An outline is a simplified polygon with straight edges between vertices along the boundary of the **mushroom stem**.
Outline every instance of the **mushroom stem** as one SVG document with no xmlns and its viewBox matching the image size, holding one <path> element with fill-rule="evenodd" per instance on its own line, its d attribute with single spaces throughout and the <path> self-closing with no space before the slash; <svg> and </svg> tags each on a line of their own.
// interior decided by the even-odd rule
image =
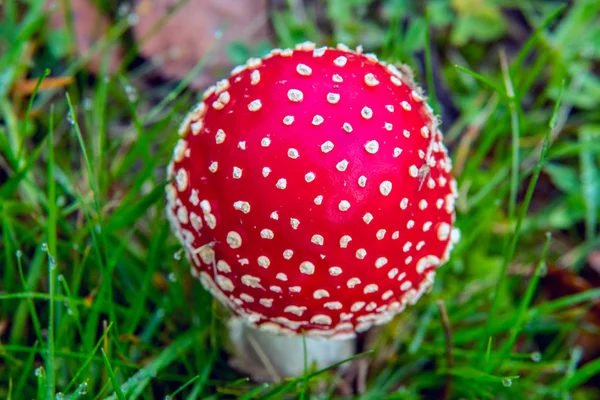
<svg viewBox="0 0 600 400">
<path fill-rule="evenodd" d="M 356 339 L 329 339 L 316 337 L 286 336 L 258 329 L 247 324 L 239 318 L 231 318 L 229 325 L 229 336 L 233 346 L 234 355 L 231 361 L 232 366 L 242 372 L 250 375 L 254 380 L 277 382 L 284 378 L 302 376 L 305 369 L 305 350 L 306 352 L 306 364 L 308 371 L 325 368 L 353 356 L 356 351 Z"/>
</svg>

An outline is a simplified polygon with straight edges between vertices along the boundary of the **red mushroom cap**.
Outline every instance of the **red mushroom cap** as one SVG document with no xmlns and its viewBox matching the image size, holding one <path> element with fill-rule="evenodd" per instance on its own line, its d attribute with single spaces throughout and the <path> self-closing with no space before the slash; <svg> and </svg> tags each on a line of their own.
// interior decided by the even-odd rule
<svg viewBox="0 0 600 400">
<path fill-rule="evenodd" d="M 291 50 L 273 50 L 265 59 L 253 59 L 232 71 L 232 75 L 207 90 L 202 101 L 184 121 L 168 172 L 174 183 L 167 185 L 168 215 L 174 231 L 184 246 L 194 274 L 221 301 L 252 324 L 271 331 L 346 338 L 389 320 L 409 304 L 414 304 L 433 283 L 436 268 L 446 261 L 459 232 L 453 227 L 456 186 L 437 121 L 406 66 L 399 69 L 381 62 L 373 55 L 350 51 L 346 46 L 316 49 L 312 43 L 304 43 Z"/>
</svg>

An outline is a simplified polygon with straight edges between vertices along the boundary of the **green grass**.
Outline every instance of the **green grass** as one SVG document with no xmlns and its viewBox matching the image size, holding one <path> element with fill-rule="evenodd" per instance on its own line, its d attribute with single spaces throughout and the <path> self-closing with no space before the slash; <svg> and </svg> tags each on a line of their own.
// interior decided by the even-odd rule
<svg viewBox="0 0 600 400">
<path fill-rule="evenodd" d="M 402 0 L 333 0 L 322 2 L 329 26 L 325 29 L 285 7 L 270 15 L 276 36 L 272 46 L 285 47 L 307 39 L 327 45 L 342 41 L 351 46 L 362 44 L 385 60 L 409 63 L 420 82 L 429 87 L 430 103 L 445 116 L 444 128 L 459 182 L 458 222 L 463 235 L 448 264 L 440 269 L 433 291 L 383 329 L 371 350 L 356 357 L 369 361 L 365 392 L 352 395 L 360 399 L 475 398 L 595 399 L 599 397 L 600 358 L 577 339 L 582 331 L 600 340 L 599 328 L 586 321 L 585 314 L 600 297 L 600 287 L 569 294 L 554 293 L 545 271 L 558 267 L 579 275 L 586 272 L 586 256 L 600 245 L 598 218 L 600 214 L 600 29 L 600 0 L 581 0 L 567 6 L 548 1 L 431 1 L 425 6 Z M 180 121 L 200 96 L 187 85 L 203 69 L 212 51 L 180 81 L 151 86 L 141 77 L 149 65 L 123 64 L 115 75 L 107 74 L 108 58 L 129 27 L 127 16 L 115 15 L 108 32 L 86 55 L 73 52 L 72 29 L 50 30 L 42 1 L 18 2 L 0 0 L 0 399 L 127 399 L 316 398 L 342 398 L 337 386 L 343 378 L 332 367 L 316 372 L 307 367 L 305 375 L 279 384 L 257 384 L 228 367 L 224 327 L 228 316 L 190 275 L 163 213 L 165 173 Z M 232 58 L 261 54 L 265 47 L 238 42 L 227 48 Z M 43 81 L 58 76 L 73 76 L 73 84 L 50 90 L 38 90 Z M 12 89 L 24 78 L 39 82 L 32 96 L 17 97 Z M 82 68 L 94 55 L 103 60 L 97 77 Z M 516 29 L 507 9 L 522 16 L 531 31 Z M 135 60 L 136 50 L 132 46 L 124 60 Z M 304 15 L 316 15 L 314 8 L 306 7 Z"/>
</svg>

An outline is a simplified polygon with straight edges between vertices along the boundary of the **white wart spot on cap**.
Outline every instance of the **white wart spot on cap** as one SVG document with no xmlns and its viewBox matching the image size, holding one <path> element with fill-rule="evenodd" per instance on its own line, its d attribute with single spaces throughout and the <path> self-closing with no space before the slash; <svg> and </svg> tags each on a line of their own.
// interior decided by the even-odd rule
<svg viewBox="0 0 600 400">
<path fill-rule="evenodd" d="M 314 274 L 315 269 L 315 265 L 311 262 L 309 261 L 305 261 L 300 264 L 300 272 L 304 274 L 310 275 Z"/>
<path fill-rule="evenodd" d="M 260 283 L 261 279 L 260 278 L 249 275 L 246 274 L 241 277 L 241 282 L 245 285 L 254 288 L 259 288 L 261 287 Z"/>
<path fill-rule="evenodd" d="M 189 181 L 188 175 L 186 171 L 182 168 L 180 168 L 177 172 L 176 176 L 175 177 L 176 184 L 178 191 L 182 192 L 183 191 L 187 188 Z"/>
<path fill-rule="evenodd" d="M 268 177 L 269 173 L 270 175 L 271 169 L 268 167 L 263 167 L 262 172 L 263 177 Z"/>
<path fill-rule="evenodd" d="M 388 259 L 385 257 L 378 257 L 375 262 L 375 266 L 376 268 L 380 268 L 384 266 L 388 263 Z"/>
<path fill-rule="evenodd" d="M 294 121 L 294 117 L 289 115 L 284 117 L 283 122 L 285 125 L 290 126 Z"/>
<path fill-rule="evenodd" d="M 194 136 L 199 134 L 201 130 L 202 130 L 204 125 L 203 120 L 199 120 L 192 123 L 191 126 L 192 133 Z"/>
<path fill-rule="evenodd" d="M 445 222 L 442 222 L 439 226 L 437 230 L 437 236 L 440 241 L 444 241 L 448 239 L 451 232 L 451 228 L 449 224 Z"/>
<path fill-rule="evenodd" d="M 362 220 L 367 224 L 369 224 L 373 219 L 373 215 L 370 213 L 368 212 L 364 214 Z"/>
<path fill-rule="evenodd" d="M 425 210 L 427 208 L 428 204 L 426 200 L 424 199 L 423 199 L 419 201 L 419 209 L 421 210 Z"/>
<path fill-rule="evenodd" d="M 431 227 L 432 226 L 432 222 L 430 221 L 428 221 L 423 224 L 423 232 L 427 232 Z"/>
<path fill-rule="evenodd" d="M 317 299 L 318 300 L 323 298 L 330 297 L 329 292 L 326 290 L 322 289 L 318 289 L 313 292 L 313 298 Z"/>
<path fill-rule="evenodd" d="M 301 102 L 303 99 L 303 94 L 300 90 L 294 89 L 290 89 L 288 92 L 288 99 L 293 102 Z"/>
<path fill-rule="evenodd" d="M 397 275 L 399 271 L 398 268 L 392 268 L 388 273 L 388 278 L 393 279 L 394 279 L 396 275 Z"/>
<path fill-rule="evenodd" d="M 319 115 L 316 115 L 313 117 L 312 124 L 315 126 L 321 125 L 324 121 L 324 119 L 323 117 Z"/>
<path fill-rule="evenodd" d="M 339 83 L 343 82 L 343 78 L 338 74 L 334 74 L 332 77 L 332 80 L 337 83 Z"/>
<path fill-rule="evenodd" d="M 335 302 L 326 302 L 323 306 L 328 309 L 334 310 L 338 310 L 343 308 L 343 306 L 341 302 L 333 301 Z"/>
<path fill-rule="evenodd" d="M 404 131 L 403 129 L 403 135 L 407 138 L 411 137 L 410 136 L 410 132 L 409 131 L 405 129 Z"/>
<path fill-rule="evenodd" d="M 365 119 L 371 119 L 373 115 L 373 113 L 372 109 L 366 106 L 361 110 L 361 116 Z"/>
<path fill-rule="evenodd" d="M 375 140 L 371 140 L 364 145 L 365 150 L 369 153 L 371 154 L 375 154 L 378 152 L 379 148 L 379 143 Z"/>
<path fill-rule="evenodd" d="M 277 211 L 273 211 L 270 215 L 270 218 L 274 220 L 278 220 L 279 218 L 278 212 Z"/>
<path fill-rule="evenodd" d="M 358 278 L 354 277 L 354 278 L 349 279 L 346 284 L 347 284 L 347 287 L 352 289 L 361 283 L 361 280 Z"/>
<path fill-rule="evenodd" d="M 339 210 L 342 211 L 346 211 L 351 207 L 350 203 L 346 200 L 342 200 L 338 205 Z"/>
<path fill-rule="evenodd" d="M 411 108 L 410 104 L 406 101 L 402 101 L 401 104 L 402 108 L 407 111 L 410 111 L 411 109 Z"/>
<path fill-rule="evenodd" d="M 218 271 L 226 273 L 230 273 L 231 272 L 231 268 L 228 263 L 223 260 L 219 260 L 216 265 Z"/>
<path fill-rule="evenodd" d="M 355 255 L 357 259 L 364 259 L 366 257 L 367 253 L 365 249 L 361 248 L 356 251 Z"/>
<path fill-rule="evenodd" d="M 409 229 L 413 228 L 415 224 L 414 220 L 409 220 L 406 225 L 407 229 Z"/>
<path fill-rule="evenodd" d="M 327 96 L 327 101 L 331 104 L 336 104 L 339 102 L 340 98 L 340 94 L 334 93 L 328 93 Z"/>
<path fill-rule="evenodd" d="M 288 260 L 291 259 L 294 253 L 293 250 L 289 249 L 285 249 L 287 250 L 284 250 L 283 255 L 284 259 Z"/>
<path fill-rule="evenodd" d="M 251 74 L 251 83 L 252 85 L 256 85 L 260 82 L 260 78 L 261 78 L 259 70 L 254 70 Z"/>
<path fill-rule="evenodd" d="M 351 311 L 353 312 L 357 312 L 363 309 L 366 304 L 365 302 L 359 301 L 360 302 L 355 302 L 351 307 Z"/>
<path fill-rule="evenodd" d="M 428 127 L 427 126 L 423 126 L 420 131 L 422 136 L 425 138 L 429 138 L 429 136 L 430 132 Z"/>
<path fill-rule="evenodd" d="M 364 78 L 364 81 L 366 85 L 371 87 L 375 86 L 379 84 L 379 82 L 375 76 L 371 73 L 367 73 Z"/>
<path fill-rule="evenodd" d="M 397 147 L 395 148 L 394 149 L 393 155 L 395 159 L 396 158 L 400 156 L 402 152 L 402 149 Z"/>
<path fill-rule="evenodd" d="M 379 240 L 383 240 L 387 231 L 385 230 L 387 229 L 379 229 L 376 234 L 377 239 Z"/>
<path fill-rule="evenodd" d="M 242 243 L 242 239 L 239 233 L 238 233 L 234 231 L 230 231 L 227 235 L 226 240 L 229 245 L 232 249 L 236 249 L 241 247 Z"/>
<path fill-rule="evenodd" d="M 365 294 L 368 294 L 376 292 L 379 290 L 378 285 L 374 284 L 367 284 L 363 290 L 364 295 Z"/>
<path fill-rule="evenodd" d="M 344 123 L 343 126 L 344 131 L 348 132 L 346 133 L 351 133 L 353 130 L 352 126 L 348 123 Z"/>
<path fill-rule="evenodd" d="M 249 103 L 248 106 L 249 111 L 254 112 L 255 112 L 261 109 L 262 108 L 262 104 L 260 100 L 258 99 L 256 99 Z"/>
<path fill-rule="evenodd" d="M 315 324 L 324 325 L 331 325 L 332 323 L 332 318 L 326 315 L 322 314 L 319 314 L 312 316 L 310 322 Z"/>
<path fill-rule="evenodd" d="M 274 238 L 274 234 L 272 230 L 268 229 L 262 229 L 260 233 L 260 236 L 264 239 L 272 239 Z"/>
<path fill-rule="evenodd" d="M 392 131 L 393 127 L 394 126 L 390 123 L 386 122 L 384 124 L 384 128 L 388 131 Z"/>
<path fill-rule="evenodd" d="M 235 201 L 233 205 L 235 210 L 241 211 L 246 214 L 248 214 L 250 211 L 251 207 L 249 203 L 245 201 Z"/>
<path fill-rule="evenodd" d="M 393 84 L 397 86 L 401 86 L 402 84 L 401 80 L 397 77 L 395 76 L 391 76 L 390 79 Z"/>
<path fill-rule="evenodd" d="M 238 167 L 234 166 L 233 169 L 233 173 L 232 175 L 234 179 L 240 179 L 242 176 L 242 169 L 241 169 Z"/>
<path fill-rule="evenodd" d="M 246 141 L 239 141 L 238 144 L 238 148 L 242 150 L 246 150 Z"/>
<path fill-rule="evenodd" d="M 349 243 L 352 239 L 352 237 L 348 235 L 345 235 L 341 237 L 340 242 L 340 247 L 343 248 L 347 248 Z"/>
<path fill-rule="evenodd" d="M 274 300 L 273 299 L 261 298 L 260 300 L 259 298 L 259 303 L 265 307 L 270 308 L 272 305 Z"/>
<path fill-rule="evenodd" d="M 347 58 L 343 56 L 339 56 L 334 60 L 334 64 L 341 67 L 345 66 L 347 62 Z"/>
<path fill-rule="evenodd" d="M 297 229 L 300 223 L 300 221 L 298 219 L 294 218 L 290 218 L 290 223 L 293 229 Z"/>
<path fill-rule="evenodd" d="M 299 157 L 299 153 L 297 149 L 291 148 L 289 149 L 287 154 L 289 158 L 293 159 L 297 159 Z"/>
<path fill-rule="evenodd" d="M 412 242 L 408 241 L 404 244 L 403 249 L 403 251 L 406 252 L 410 251 L 410 250 L 412 246 Z"/>
<path fill-rule="evenodd" d="M 409 174 L 410 176 L 415 178 L 418 177 L 419 172 L 418 168 L 414 165 L 411 165 L 409 168 Z"/>
<path fill-rule="evenodd" d="M 268 268 L 270 265 L 270 259 L 266 256 L 262 255 L 258 257 L 257 260 L 258 265 L 264 268 Z"/>
<path fill-rule="evenodd" d="M 308 307 L 302 306 L 287 306 L 286 308 L 285 306 L 284 312 L 286 312 L 294 314 L 298 316 L 302 316 L 302 315 L 307 308 Z"/>
<path fill-rule="evenodd" d="M 329 274 L 332 276 L 338 276 L 342 273 L 342 269 L 340 267 L 334 266 L 329 268 Z"/>
<path fill-rule="evenodd" d="M 392 188 L 392 184 L 391 182 L 386 180 L 387 181 L 383 181 L 380 185 L 380 193 L 385 196 L 388 196 L 391 192 Z"/>
<path fill-rule="evenodd" d="M 277 279 L 283 281 L 287 281 L 288 279 L 286 274 L 279 272 L 281 273 L 277 273 L 276 278 Z"/>
<path fill-rule="evenodd" d="M 316 234 L 311 237 L 311 242 L 314 244 L 322 246 L 324 243 L 324 239 L 322 235 Z"/>
<path fill-rule="evenodd" d="M 286 189 L 287 185 L 287 180 L 285 178 L 281 178 L 277 181 L 276 186 L 277 188 L 282 190 Z"/>
<path fill-rule="evenodd" d="M 404 210 L 408 207 L 408 198 L 403 198 L 400 203 L 400 207 L 403 211 Z"/>
<path fill-rule="evenodd" d="M 266 137 L 261 140 L 261 145 L 262 147 L 266 147 L 270 146 L 271 142 L 271 139 Z"/>
<path fill-rule="evenodd" d="M 323 196 L 321 195 L 319 195 L 315 197 L 314 202 L 317 205 L 321 205 L 323 200 Z"/>
<path fill-rule="evenodd" d="M 417 102 L 422 102 L 423 100 L 423 98 L 417 91 L 413 90 L 411 91 L 411 95 L 414 101 Z"/>
<path fill-rule="evenodd" d="M 309 183 L 315 180 L 315 174 L 313 172 L 309 172 L 305 174 L 305 181 Z"/>
<path fill-rule="evenodd" d="M 358 184 L 359 186 L 364 188 L 366 186 L 367 178 L 363 175 L 364 176 L 360 176 L 358 180 Z"/>
<path fill-rule="evenodd" d="M 312 69 L 308 66 L 304 64 L 298 64 L 296 68 L 297 73 L 303 76 L 310 76 L 312 73 Z"/>
<path fill-rule="evenodd" d="M 321 146 L 321 150 L 323 153 L 327 153 L 334 149 L 334 144 L 330 141 L 325 141 Z"/>
<path fill-rule="evenodd" d="M 313 57 L 320 57 L 324 55 L 327 50 L 327 47 L 324 46 L 324 47 L 317 48 L 313 50 Z"/>
<path fill-rule="evenodd" d="M 394 106 L 392 105 L 387 105 L 385 106 L 388 111 L 390 112 L 394 112 Z"/>
<path fill-rule="evenodd" d="M 348 161 L 345 159 L 336 164 L 336 169 L 341 172 L 347 171 L 346 170 L 348 166 Z"/>
</svg>

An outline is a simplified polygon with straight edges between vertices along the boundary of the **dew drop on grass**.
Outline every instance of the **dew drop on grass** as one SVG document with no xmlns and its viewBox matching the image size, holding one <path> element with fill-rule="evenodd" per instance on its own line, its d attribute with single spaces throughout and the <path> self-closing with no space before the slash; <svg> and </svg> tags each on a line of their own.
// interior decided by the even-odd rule
<svg viewBox="0 0 600 400">
<path fill-rule="evenodd" d="M 92 102 L 91 98 L 87 97 L 83 99 L 83 105 L 84 109 L 89 110 L 93 109 L 92 108 Z"/>
<path fill-rule="evenodd" d="M 505 387 L 511 387 L 512 385 L 512 380 L 509 378 L 503 378 L 502 381 L 502 385 Z"/>
<path fill-rule="evenodd" d="M 132 86 L 130 85 L 126 85 L 125 87 L 125 91 L 127 95 L 129 101 L 133 103 L 133 102 L 137 101 L 138 97 L 138 95 L 136 89 Z"/>
<path fill-rule="evenodd" d="M 169 273 L 168 276 L 169 281 L 172 282 L 176 282 L 177 280 L 177 278 L 175 274 L 173 273 Z"/>
<path fill-rule="evenodd" d="M 531 353 L 531 360 L 535 362 L 540 362 L 542 358 L 542 357 L 541 353 L 536 351 L 536 352 Z"/>
<path fill-rule="evenodd" d="M 545 277 L 546 276 L 548 271 L 547 272 L 547 267 L 546 263 L 543 263 L 540 267 L 539 269 L 538 276 L 543 277 Z"/>
<path fill-rule="evenodd" d="M 48 251 L 48 246 L 46 242 L 44 242 L 43 244 L 42 242 L 40 249 L 41 247 L 41 251 L 46 252 Z"/>
<path fill-rule="evenodd" d="M 61 274 L 60 273 L 57 277 L 57 279 L 60 283 L 61 282 L 64 280 L 64 276 Z"/>
<path fill-rule="evenodd" d="M 15 253 L 15 256 L 18 258 L 16 259 L 20 259 L 22 256 L 22 252 L 21 250 L 17 250 Z"/>
<path fill-rule="evenodd" d="M 87 394 L 88 390 L 88 386 L 87 382 L 84 382 L 80 384 L 77 389 L 78 394 L 83 395 Z"/>
<path fill-rule="evenodd" d="M 173 256 L 175 260 L 181 260 L 183 252 L 183 249 L 180 250 L 174 253 L 174 256 Z"/>
<path fill-rule="evenodd" d="M 49 254 L 49 259 L 50 267 L 51 269 L 55 269 L 56 267 L 56 261 L 54 257 L 53 256 Z"/>
<path fill-rule="evenodd" d="M 64 394 L 61 392 L 57 392 L 55 396 L 55 400 L 64 400 L 65 398 Z"/>
<path fill-rule="evenodd" d="M 130 26 L 134 26 L 138 24 L 139 22 L 139 18 L 138 14 L 134 13 L 132 13 L 127 16 L 127 21 Z"/>
<path fill-rule="evenodd" d="M 170 395 L 166 395 L 164 398 L 164 400 L 172 400 L 172 397 Z"/>
<path fill-rule="evenodd" d="M 34 375 L 39 378 L 44 377 L 45 375 L 45 371 L 43 367 L 39 367 L 34 370 Z"/>
<path fill-rule="evenodd" d="M 75 124 L 74 123 L 74 119 L 72 114 L 70 110 L 67 114 L 67 122 L 71 125 Z"/>
</svg>

